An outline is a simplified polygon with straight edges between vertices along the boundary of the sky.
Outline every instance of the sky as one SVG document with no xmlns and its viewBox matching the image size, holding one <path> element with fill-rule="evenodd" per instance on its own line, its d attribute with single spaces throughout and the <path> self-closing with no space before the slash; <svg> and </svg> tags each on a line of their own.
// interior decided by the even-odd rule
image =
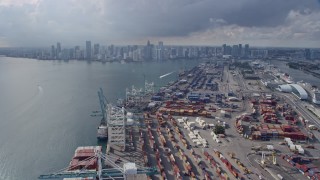
<svg viewBox="0 0 320 180">
<path fill-rule="evenodd" d="M 311 47 L 320 48 L 320 0 L 0 0 L 0 47 L 47 47 L 60 41 L 63 46 L 72 46 L 79 45 L 84 46 L 86 40 L 90 40 L 94 43 L 123 45 L 134 44 L 146 44 L 147 39 L 156 44 L 159 40 L 171 45 L 213 45 L 248 43 L 254 46 L 297 47 Z"/>
</svg>

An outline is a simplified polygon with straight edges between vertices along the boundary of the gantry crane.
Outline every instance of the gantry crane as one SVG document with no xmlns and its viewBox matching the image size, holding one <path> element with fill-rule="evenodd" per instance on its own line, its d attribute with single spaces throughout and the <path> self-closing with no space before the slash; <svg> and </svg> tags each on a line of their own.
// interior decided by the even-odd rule
<svg viewBox="0 0 320 180">
<path fill-rule="evenodd" d="M 108 102 L 107 98 L 104 96 L 102 88 L 100 88 L 98 92 L 99 101 L 102 114 L 103 120 L 104 121 L 108 120 L 106 118 L 106 110 Z"/>
<path fill-rule="evenodd" d="M 118 179 L 124 179 L 131 174 L 139 174 L 154 175 L 159 173 L 156 167 L 136 167 L 135 173 L 131 172 L 125 168 L 124 168 L 126 164 L 130 164 L 128 161 L 121 159 L 121 161 L 124 162 L 123 168 L 115 162 L 120 159 L 116 157 L 110 155 L 106 155 L 100 152 L 95 151 L 94 156 L 89 157 L 83 160 L 78 162 L 77 165 L 69 166 L 57 172 L 49 174 L 39 176 L 38 179 L 50 179 L 73 178 L 94 178 L 99 180 Z M 98 165 L 96 169 L 88 168 L 89 164 L 96 160 Z M 134 167 L 136 163 L 130 163 L 133 164 L 134 164 Z"/>
</svg>

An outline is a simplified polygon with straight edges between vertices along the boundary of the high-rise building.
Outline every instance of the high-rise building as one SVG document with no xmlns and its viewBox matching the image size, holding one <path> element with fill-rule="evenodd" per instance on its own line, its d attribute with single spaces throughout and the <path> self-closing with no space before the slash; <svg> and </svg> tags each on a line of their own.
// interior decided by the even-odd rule
<svg viewBox="0 0 320 180">
<path fill-rule="evenodd" d="M 232 47 L 228 45 L 227 47 L 226 45 L 226 55 L 231 55 L 232 53 Z"/>
<path fill-rule="evenodd" d="M 156 60 L 161 61 L 164 59 L 164 48 L 163 43 L 164 42 L 160 41 L 159 40 L 158 45 L 156 49 Z"/>
<path fill-rule="evenodd" d="M 243 53 L 242 44 L 239 44 L 238 47 L 238 53 L 239 57 L 243 57 Z"/>
<path fill-rule="evenodd" d="M 78 59 L 83 59 L 83 57 L 81 57 L 81 53 L 80 46 L 75 46 L 74 51 L 74 59 L 80 60 Z"/>
<path fill-rule="evenodd" d="M 232 56 L 234 57 L 238 57 L 239 54 L 238 49 L 238 45 L 233 45 L 232 50 Z"/>
<path fill-rule="evenodd" d="M 245 44 L 244 55 L 245 58 L 248 58 L 250 54 L 249 45 L 250 44 Z"/>
<path fill-rule="evenodd" d="M 144 59 L 147 61 L 151 61 L 152 59 L 152 44 L 151 46 L 149 39 L 147 43 L 147 44 L 144 51 L 145 51 L 144 54 Z"/>
<path fill-rule="evenodd" d="M 54 45 L 52 45 L 51 48 L 51 55 L 50 53 L 51 59 L 55 59 L 56 57 L 56 50 Z"/>
<path fill-rule="evenodd" d="M 226 55 L 226 50 L 227 52 L 226 48 L 226 44 L 223 44 L 222 47 L 222 54 L 225 55 Z"/>
<path fill-rule="evenodd" d="M 94 56 L 98 56 L 96 55 L 100 54 L 100 45 L 98 44 L 94 44 L 94 52 L 93 50 Z"/>
<path fill-rule="evenodd" d="M 91 52 L 91 41 L 86 41 L 86 54 L 85 59 L 87 60 L 91 60 L 92 59 Z"/>
<path fill-rule="evenodd" d="M 57 42 L 56 56 L 57 59 L 61 59 L 61 46 L 60 42 Z"/>
<path fill-rule="evenodd" d="M 115 49 L 114 46 L 115 45 L 110 45 L 108 48 L 108 56 L 112 57 L 115 56 L 115 50 L 113 49 Z"/>
</svg>

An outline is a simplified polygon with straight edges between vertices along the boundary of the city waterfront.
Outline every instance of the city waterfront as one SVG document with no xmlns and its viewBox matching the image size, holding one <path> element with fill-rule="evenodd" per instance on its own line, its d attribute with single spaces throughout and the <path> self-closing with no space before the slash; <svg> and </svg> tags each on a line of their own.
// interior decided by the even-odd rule
<svg viewBox="0 0 320 180">
<path fill-rule="evenodd" d="M 113 102 L 118 98 L 124 98 L 126 88 L 134 85 L 138 87 L 142 87 L 144 79 L 155 82 L 158 87 L 176 79 L 179 70 L 197 65 L 199 61 L 189 60 L 143 63 L 130 63 L 126 64 L 114 63 L 107 63 L 79 61 L 42 61 L 31 59 L 0 57 L 0 136 L 0 179 L 6 180 L 19 179 L 35 179 L 40 174 L 53 172 L 67 166 L 77 146 L 88 146 L 97 144 L 96 135 L 96 129 L 100 121 L 100 117 L 89 117 L 93 110 L 100 110 L 97 95 L 99 87 L 103 88 L 105 95 Z M 159 77 L 172 71 L 176 72 L 161 79 Z"/>
</svg>

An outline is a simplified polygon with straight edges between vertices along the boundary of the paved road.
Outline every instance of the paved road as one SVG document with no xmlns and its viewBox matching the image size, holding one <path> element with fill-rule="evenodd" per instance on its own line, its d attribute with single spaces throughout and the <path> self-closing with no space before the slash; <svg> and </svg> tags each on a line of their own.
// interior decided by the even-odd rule
<svg viewBox="0 0 320 180">
<path fill-rule="evenodd" d="M 309 120 L 310 121 L 311 121 L 320 128 L 320 124 L 318 118 L 310 112 L 304 107 L 303 106 L 299 99 L 297 101 L 295 96 L 291 94 L 277 93 L 275 94 L 281 95 L 286 98 L 287 101 L 291 106 L 296 108 L 301 114 L 304 118 Z"/>
</svg>

